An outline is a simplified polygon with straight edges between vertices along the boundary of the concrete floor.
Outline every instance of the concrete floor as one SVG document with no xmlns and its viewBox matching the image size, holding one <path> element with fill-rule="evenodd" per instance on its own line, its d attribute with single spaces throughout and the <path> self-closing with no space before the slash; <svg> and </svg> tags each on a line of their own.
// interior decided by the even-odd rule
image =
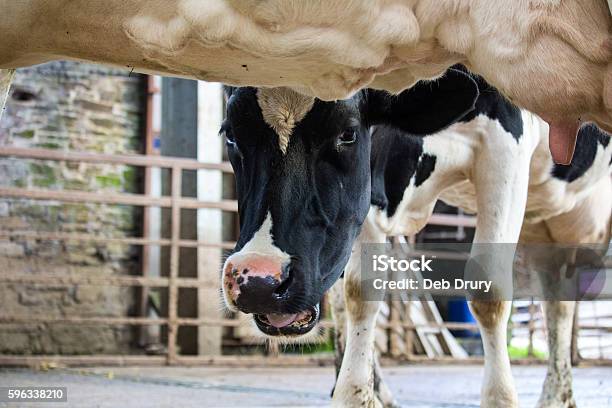
<svg viewBox="0 0 612 408">
<path fill-rule="evenodd" d="M 40 372 L 22 369 L 0 369 L 0 386 L 66 386 L 68 391 L 68 403 L 43 403 L 43 407 L 182 407 L 317 407 L 330 405 L 329 394 L 333 380 L 333 370 L 329 367 L 307 368 L 233 368 L 203 367 L 191 368 L 159 367 L 137 368 L 112 368 L 65 369 Z M 437 366 L 415 366 L 389 367 L 385 369 L 386 378 L 402 406 L 424 408 L 455 408 L 478 407 L 481 375 L 481 368 L 477 366 Z M 586 408 L 612 407 L 612 368 L 599 368 L 579 368 L 574 370 L 575 395 L 579 407 Z M 517 366 L 513 369 L 519 392 L 522 407 L 533 407 L 537 400 L 546 369 L 539 366 Z M 40 407 L 40 404 L 19 404 L 18 407 Z M 18 406 L 0 403 L 0 407 Z"/>
</svg>

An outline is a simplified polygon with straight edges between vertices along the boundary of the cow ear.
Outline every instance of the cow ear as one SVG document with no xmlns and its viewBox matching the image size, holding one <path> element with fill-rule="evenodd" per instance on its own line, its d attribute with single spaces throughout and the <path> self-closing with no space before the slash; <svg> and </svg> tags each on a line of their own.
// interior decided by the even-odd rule
<svg viewBox="0 0 612 408">
<path fill-rule="evenodd" d="M 420 81 L 411 88 L 395 96 L 383 91 L 369 89 L 365 91 L 364 106 L 368 125 L 382 124 L 395 126 L 406 132 L 416 135 L 428 135 L 439 131 L 449 126 L 473 109 L 479 93 L 477 84 L 467 73 L 454 69 L 449 69 L 441 78 L 431 81 Z"/>
</svg>

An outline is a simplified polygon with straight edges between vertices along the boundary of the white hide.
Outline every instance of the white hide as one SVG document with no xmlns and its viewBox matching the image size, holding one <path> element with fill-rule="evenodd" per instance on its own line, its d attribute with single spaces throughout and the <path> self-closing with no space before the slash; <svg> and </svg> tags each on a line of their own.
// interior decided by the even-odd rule
<svg viewBox="0 0 612 408">
<path fill-rule="evenodd" d="M 238 251 L 229 256 L 224 263 L 222 270 L 223 297 L 228 308 L 233 311 L 237 310 L 233 302 L 229 297 L 227 281 L 225 272 L 231 265 L 235 265 L 245 261 L 250 257 L 258 257 L 272 260 L 279 265 L 278 271 L 270 271 L 280 273 L 282 265 L 287 264 L 290 260 L 290 255 L 283 251 L 274 244 L 272 233 L 272 218 L 270 213 L 268 212 L 260 228 L 256 231 L 251 239 Z M 245 283 L 248 279 L 248 275 L 244 275 Z M 232 290 L 239 290 L 236 284 Z"/>
<path fill-rule="evenodd" d="M 76 59 L 115 65 L 143 72 L 179 76 L 234 84 L 270 87 L 285 86 L 328 100 L 343 98 L 366 86 L 397 92 L 410 86 L 418 79 L 436 77 L 454 63 L 462 62 L 485 78 L 519 105 L 553 121 L 592 120 L 612 131 L 612 20 L 605 0 L 501 0 L 492 5 L 491 0 L 405 0 L 392 2 L 385 0 L 331 0 L 327 1 L 257 0 L 107 0 L 102 3 L 88 0 L 56 0 L 49 2 L 34 0 L 0 0 L 0 68 L 16 68 L 57 59 Z"/>
</svg>

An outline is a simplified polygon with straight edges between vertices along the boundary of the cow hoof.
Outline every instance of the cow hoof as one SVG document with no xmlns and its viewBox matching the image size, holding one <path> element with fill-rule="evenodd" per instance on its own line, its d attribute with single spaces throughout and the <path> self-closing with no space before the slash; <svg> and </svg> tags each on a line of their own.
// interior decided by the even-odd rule
<svg viewBox="0 0 612 408">
<path fill-rule="evenodd" d="M 499 401 L 501 400 L 497 400 L 493 401 L 482 401 L 481 404 L 481 408 L 519 408 L 519 405 L 517 400 L 507 400 Z"/>
<path fill-rule="evenodd" d="M 576 408 L 576 403 L 573 396 L 571 374 L 563 376 L 557 375 L 547 375 L 539 400 L 536 406 L 538 408 Z"/>
<path fill-rule="evenodd" d="M 376 397 L 372 391 L 368 391 L 366 387 L 356 386 L 346 388 L 351 391 L 347 393 L 339 391 L 336 387 L 336 394 L 332 400 L 332 407 L 337 408 L 350 408 L 354 407 L 367 408 L 385 408 L 381 401 Z"/>
<path fill-rule="evenodd" d="M 499 392 L 493 392 L 485 393 L 481 401 L 481 408 L 519 408 L 518 397 L 516 393 L 508 391 L 504 392 L 497 391 Z"/>
<path fill-rule="evenodd" d="M 388 401 L 381 400 L 378 396 L 376 399 L 376 404 L 377 408 L 379 406 L 383 408 L 398 408 L 402 407 L 394 400 Z"/>
<path fill-rule="evenodd" d="M 332 403 L 332 407 L 337 408 L 350 408 L 354 407 L 365 408 L 386 408 L 376 397 L 371 399 L 351 399 L 347 401 L 338 401 L 334 400 Z"/>
<path fill-rule="evenodd" d="M 559 397 L 553 398 L 549 398 L 544 400 L 541 398 L 535 408 L 577 408 L 577 406 L 573 396 L 564 393 L 564 394 Z"/>
<path fill-rule="evenodd" d="M 375 398 L 377 402 L 377 406 L 384 408 L 400 408 L 400 405 L 397 403 L 388 389 L 385 389 L 385 392 L 380 391 L 382 390 L 375 391 Z"/>
</svg>

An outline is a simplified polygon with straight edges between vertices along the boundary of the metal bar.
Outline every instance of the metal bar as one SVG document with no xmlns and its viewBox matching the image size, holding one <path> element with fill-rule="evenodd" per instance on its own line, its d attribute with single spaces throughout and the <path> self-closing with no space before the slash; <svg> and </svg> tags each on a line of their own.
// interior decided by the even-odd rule
<svg viewBox="0 0 612 408">
<path fill-rule="evenodd" d="M 58 232 L 19 231 L 0 231 L 0 238 L 8 239 L 20 237 L 24 238 L 46 240 L 54 240 L 71 241 L 69 240 L 108 243 L 112 243 L 132 245 L 141 245 L 146 246 L 150 245 L 163 246 L 169 246 L 172 242 L 168 239 L 161 239 L 157 240 L 134 237 L 98 237 L 87 234 L 64 233 Z M 192 248 L 199 247 L 206 247 L 228 249 L 233 249 L 236 243 L 230 241 L 217 243 L 192 240 L 179 240 L 179 246 Z"/>
<path fill-rule="evenodd" d="M 4 187 L 0 189 L 0 197 L 11 198 L 20 198 L 42 200 L 54 200 L 66 202 L 79 203 L 85 202 L 92 203 L 130 205 L 143 206 L 147 205 L 163 207 L 171 207 L 171 201 L 169 197 L 146 197 L 141 195 L 124 193 L 113 193 L 109 192 L 102 195 L 98 193 L 78 191 L 57 191 L 41 189 L 9 188 Z"/>
<path fill-rule="evenodd" d="M 113 326 L 128 325 L 148 326 L 149 325 L 168 325 L 171 319 L 165 318 L 120 317 L 92 317 L 70 316 L 47 316 L 38 314 L 33 316 L 0 315 L 0 324 L 48 323 L 57 324 L 76 324 L 109 325 Z M 174 319 L 174 326 L 212 326 L 237 327 L 242 324 L 240 321 L 231 319 L 190 318 L 177 318 Z"/>
<path fill-rule="evenodd" d="M 116 276 L 94 276 L 72 275 L 46 274 L 24 275 L 19 275 L 0 273 L 0 282 L 16 284 L 39 284 L 68 285 L 123 286 L 162 287 L 169 287 L 169 280 L 167 277 Z M 205 284 L 194 278 L 178 278 L 176 286 L 188 288 L 196 288 L 201 287 Z"/>
<path fill-rule="evenodd" d="M 73 324 L 91 324 L 114 325 L 169 325 L 169 318 L 163 318 L 120 317 L 92 317 L 70 316 L 49 316 L 37 314 L 33 316 L 0 315 L 0 324 L 50 323 Z M 238 327 L 244 324 L 240 321 L 235 319 L 190 318 L 180 318 L 176 317 L 174 321 L 176 326 L 209 326 Z M 329 320 L 325 320 L 318 323 L 322 327 L 333 327 L 333 321 Z"/>
<path fill-rule="evenodd" d="M 76 323 L 131 324 L 163 324 L 170 323 L 170 318 L 166 319 L 162 318 L 156 319 L 150 318 L 114 317 L 110 318 L 102 317 L 50 316 L 38 315 L 32 316 L 4 316 L 0 315 L 0 323 L 36 323 L 40 322 L 55 323 Z M 473 323 L 452 322 L 415 324 L 398 322 L 398 324 L 380 323 L 377 326 L 384 329 L 396 329 L 400 328 L 411 329 L 439 329 L 443 328 L 459 330 L 478 330 L 477 324 Z M 174 310 L 175 316 L 172 320 L 174 321 L 174 326 L 202 326 L 206 325 L 215 326 L 237 327 L 243 324 L 239 320 L 227 319 L 193 318 L 178 318 Z M 333 321 L 327 320 L 319 321 L 320 328 L 329 328 L 334 327 Z M 525 324 L 509 324 L 509 327 L 526 327 Z M 612 327 L 608 328 L 594 327 L 598 329 L 605 329 L 612 332 Z M 536 330 L 544 330 L 545 326 L 537 326 Z M 179 285 L 175 283 L 175 289 Z"/>
<path fill-rule="evenodd" d="M 172 207 L 173 201 L 170 197 L 148 197 L 140 194 L 118 193 L 113 193 L 107 192 L 103 194 L 91 192 L 73 191 L 59 191 L 40 189 L 32 189 L 5 187 L 0 189 L 0 197 L 4 197 L 21 199 L 49 200 L 74 203 L 89 203 L 142 206 Z M 201 201 L 196 199 L 184 198 L 179 197 L 174 200 L 179 207 L 191 209 L 207 208 L 216 209 L 233 212 L 237 211 L 237 202 L 234 200 L 223 200 L 216 202 Z"/>
<path fill-rule="evenodd" d="M 48 316 L 37 314 L 32 316 L 0 315 L 0 323 L 5 324 L 43 323 L 79 324 L 106 325 L 162 325 L 167 324 L 168 319 L 162 318 L 121 317 L 92 317 L 70 316 Z M 184 322 L 190 324 L 193 322 Z"/>
<path fill-rule="evenodd" d="M 433 225 L 454 226 L 458 226 L 476 228 L 476 217 L 472 216 L 455 215 L 445 214 L 432 214 L 429 220 L 428 219 L 428 224 Z"/>
<path fill-rule="evenodd" d="M 191 159 L 158 156 L 152 155 L 110 155 L 97 153 L 83 152 L 73 152 L 49 149 L 29 148 L 22 148 L 6 146 L 0 147 L 0 156 L 7 156 L 19 158 L 23 158 L 58 161 L 76 161 L 89 163 L 127 165 L 143 167 L 151 167 L 172 168 L 177 167 L 187 170 L 218 170 L 227 173 L 233 173 L 231 164 L 227 162 L 219 163 L 206 163 Z"/>
<path fill-rule="evenodd" d="M 171 177 L 171 193 L 172 203 L 171 226 L 170 268 L 169 278 L 168 313 L 169 322 L 168 327 L 167 364 L 171 365 L 175 363 L 177 355 L 176 345 L 178 330 L 178 326 L 176 321 L 178 317 L 178 290 L 177 281 L 179 270 L 179 249 L 180 231 L 181 209 L 179 202 L 181 196 L 182 176 L 182 169 L 178 167 L 173 167 Z"/>
</svg>

